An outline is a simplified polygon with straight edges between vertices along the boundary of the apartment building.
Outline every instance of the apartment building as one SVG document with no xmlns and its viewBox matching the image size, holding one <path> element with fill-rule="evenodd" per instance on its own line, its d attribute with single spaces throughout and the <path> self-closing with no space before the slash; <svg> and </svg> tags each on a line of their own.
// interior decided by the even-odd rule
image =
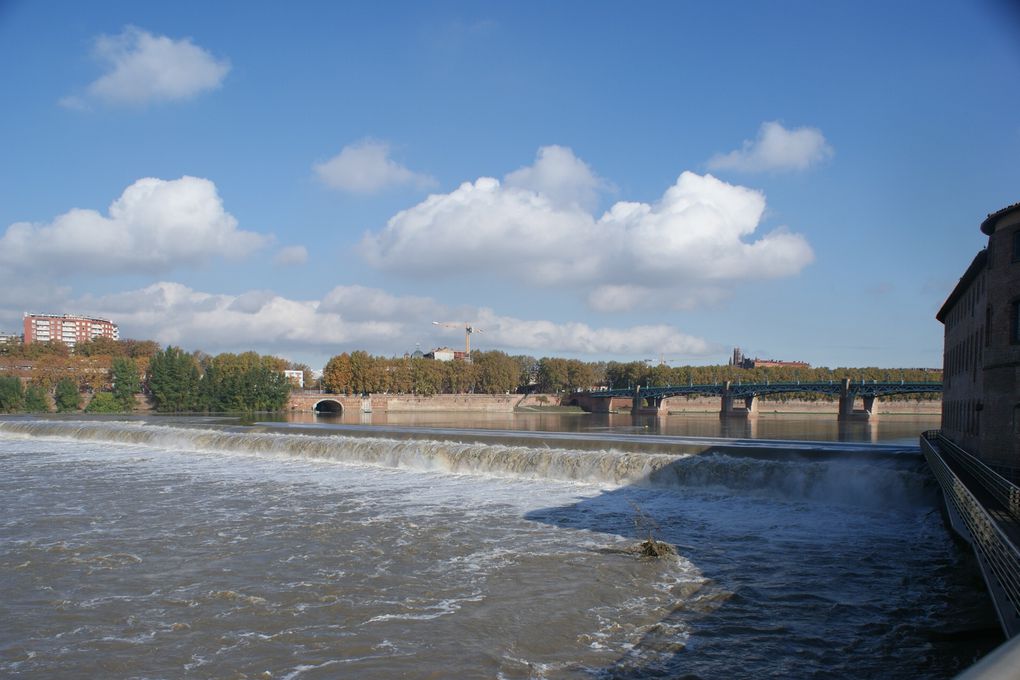
<svg viewBox="0 0 1020 680">
<path fill-rule="evenodd" d="M 104 337 L 115 340 L 119 339 L 119 330 L 116 324 L 107 319 L 66 314 L 62 315 L 25 313 L 23 322 L 24 344 L 57 340 L 73 348 L 76 343 L 100 337 Z"/>
</svg>

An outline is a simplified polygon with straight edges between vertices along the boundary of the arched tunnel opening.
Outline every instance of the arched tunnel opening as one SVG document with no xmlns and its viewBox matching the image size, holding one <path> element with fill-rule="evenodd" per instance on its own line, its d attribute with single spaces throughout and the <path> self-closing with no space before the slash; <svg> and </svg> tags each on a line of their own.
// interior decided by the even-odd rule
<svg viewBox="0 0 1020 680">
<path fill-rule="evenodd" d="M 337 401 L 331 400 L 322 400 L 315 404 L 313 410 L 316 414 L 335 415 L 342 415 L 343 411 L 343 405 Z"/>
</svg>

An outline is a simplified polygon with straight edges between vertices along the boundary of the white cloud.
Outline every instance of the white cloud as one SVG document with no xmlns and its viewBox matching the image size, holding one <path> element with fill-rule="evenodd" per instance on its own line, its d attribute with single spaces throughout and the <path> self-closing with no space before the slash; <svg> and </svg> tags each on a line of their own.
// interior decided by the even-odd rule
<svg viewBox="0 0 1020 680">
<path fill-rule="evenodd" d="M 308 254 L 307 250 L 304 246 L 299 245 L 295 246 L 290 246 L 280 249 L 274 258 L 274 263 L 280 266 L 297 266 L 305 264 L 308 258 Z"/>
<path fill-rule="evenodd" d="M 735 283 L 797 275 L 814 257 L 806 238 L 782 228 L 756 235 L 766 205 L 761 192 L 685 171 L 656 203 L 618 202 L 598 218 L 583 207 L 577 189 L 592 191 L 598 179 L 566 149 L 557 147 L 540 151 L 535 166 L 511 173 L 506 182 L 484 177 L 464 184 L 448 194 L 436 194 L 392 217 L 381 231 L 366 235 L 361 248 L 368 262 L 379 268 L 404 275 L 435 277 L 480 273 L 538 286 L 567 285 L 589 293 L 590 306 L 603 311 L 619 311 L 668 301 L 668 307 L 685 308 L 721 299 Z M 562 171 L 552 173 L 550 163 Z"/>
<path fill-rule="evenodd" d="M 414 172 L 390 158 L 390 148 L 387 143 L 370 139 L 366 139 L 342 148 L 340 153 L 327 161 L 314 165 L 314 170 L 320 180 L 328 186 L 350 193 L 363 194 L 372 194 L 391 187 L 409 185 L 422 190 L 436 185 L 436 180 L 428 175 Z"/>
<path fill-rule="evenodd" d="M 214 183 L 206 179 L 186 176 L 176 180 L 145 178 L 134 182 L 110 205 L 107 217 L 92 209 L 72 209 L 47 224 L 13 223 L 0 238 L 0 264 L 9 271 L 19 271 L 29 276 L 61 277 L 79 272 L 114 275 L 126 272 L 164 271 L 180 265 L 198 265 L 214 257 L 243 258 L 267 242 L 269 238 L 256 233 L 238 230 L 236 219 L 225 211 Z"/>
<path fill-rule="evenodd" d="M 819 129 L 808 127 L 803 127 L 788 131 L 777 121 L 762 123 L 756 141 L 745 140 L 741 149 L 724 154 L 717 154 L 708 161 L 708 168 L 716 170 L 727 169 L 748 172 L 803 170 L 833 157 L 834 151 Z"/>
<path fill-rule="evenodd" d="M 318 309 L 323 312 L 340 314 L 347 319 L 363 320 L 370 319 L 402 320 L 408 323 L 418 323 L 424 326 L 446 313 L 446 308 L 440 305 L 430 298 L 413 296 L 395 296 L 383 290 L 356 285 L 337 286 L 324 296 Z"/>
<path fill-rule="evenodd" d="M 485 329 L 485 341 L 497 347 L 511 347 L 521 351 L 536 352 L 543 355 L 568 353 L 575 354 L 630 356 L 658 352 L 696 356 L 703 356 L 716 349 L 704 340 L 681 332 L 667 324 L 643 325 L 624 328 L 593 328 L 587 324 L 574 322 L 556 323 L 546 320 L 525 320 L 500 316 L 487 309 L 482 309 L 477 316 L 478 326 Z"/>
<path fill-rule="evenodd" d="M 570 148 L 553 145 L 540 148 L 533 165 L 524 167 L 508 174 L 505 179 L 505 186 L 526 189 L 545 196 L 556 208 L 565 208 L 578 207 L 592 211 L 597 205 L 599 192 L 609 189 L 610 184 L 595 174 L 588 165 L 574 155 Z"/>
<path fill-rule="evenodd" d="M 339 286 L 319 300 L 293 300 L 259 289 L 236 295 L 213 294 L 197 291 L 179 283 L 161 282 L 142 289 L 96 297 L 88 296 L 69 304 L 75 309 L 112 318 L 121 325 L 122 335 L 213 352 L 256 348 L 261 351 L 318 352 L 325 356 L 360 348 L 379 354 L 400 354 L 416 345 L 458 345 L 464 334 L 456 329 L 443 330 L 430 324 L 436 318 L 470 318 L 486 331 L 475 341 L 480 348 L 532 353 L 545 356 L 564 354 L 631 357 L 658 352 L 700 357 L 719 350 L 703 340 L 663 324 L 616 328 L 595 328 L 583 323 L 557 323 L 546 320 L 527 320 L 499 315 L 487 308 L 452 310 L 428 297 L 396 296 L 382 290 L 357 286 Z"/>
<path fill-rule="evenodd" d="M 209 52 L 193 43 L 190 38 L 175 40 L 165 36 L 159 36 L 129 25 L 120 35 L 97 37 L 94 47 L 94 56 L 108 67 L 109 71 L 86 87 L 84 96 L 71 95 L 62 99 L 61 104 L 70 108 L 86 108 L 89 101 L 95 101 L 110 105 L 143 105 L 151 102 L 172 101 L 192 98 L 203 92 L 219 88 L 230 69 L 229 60 L 214 58 Z"/>
</svg>

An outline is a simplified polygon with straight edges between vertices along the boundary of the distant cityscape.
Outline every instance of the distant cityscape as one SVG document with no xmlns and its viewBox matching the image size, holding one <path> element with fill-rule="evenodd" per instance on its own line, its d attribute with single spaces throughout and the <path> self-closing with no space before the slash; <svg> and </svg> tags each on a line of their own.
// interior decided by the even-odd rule
<svg viewBox="0 0 1020 680">
<path fill-rule="evenodd" d="M 732 356 L 729 360 L 728 365 L 733 367 L 745 369 L 768 368 L 811 368 L 807 362 L 797 361 L 787 361 L 772 359 L 765 359 L 745 357 L 740 347 L 734 347 Z"/>
</svg>

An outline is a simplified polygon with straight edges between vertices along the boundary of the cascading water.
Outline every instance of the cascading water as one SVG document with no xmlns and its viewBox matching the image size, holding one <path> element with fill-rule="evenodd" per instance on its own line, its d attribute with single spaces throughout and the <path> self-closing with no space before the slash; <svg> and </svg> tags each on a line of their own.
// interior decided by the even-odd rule
<svg viewBox="0 0 1020 680">
<path fill-rule="evenodd" d="M 608 485 L 633 485 L 674 488 L 684 487 L 715 488 L 767 493 L 793 498 L 875 505 L 932 503 L 935 488 L 919 457 L 872 460 L 829 458 L 808 461 L 714 454 L 709 455 L 640 453 L 611 450 L 575 450 L 567 448 L 512 446 L 483 442 L 459 442 L 425 439 L 391 439 L 383 437 L 318 436 L 159 426 L 136 422 L 0 421 L 0 434 L 113 443 L 141 444 L 167 449 L 186 449 L 211 452 L 289 456 L 404 469 L 460 474 L 581 482 Z"/>
<path fill-rule="evenodd" d="M 573 449 L 537 438 L 534 445 L 377 436 L 299 435 L 185 423 L 0 419 L 0 675 L 40 677 L 505 677 L 950 677 L 998 640 L 982 588 L 941 524 L 930 478 L 915 456 L 821 456 L 724 453 L 672 454 L 601 448 Z M 649 532 L 678 546 L 677 558 L 643 561 L 627 551 Z"/>
</svg>

